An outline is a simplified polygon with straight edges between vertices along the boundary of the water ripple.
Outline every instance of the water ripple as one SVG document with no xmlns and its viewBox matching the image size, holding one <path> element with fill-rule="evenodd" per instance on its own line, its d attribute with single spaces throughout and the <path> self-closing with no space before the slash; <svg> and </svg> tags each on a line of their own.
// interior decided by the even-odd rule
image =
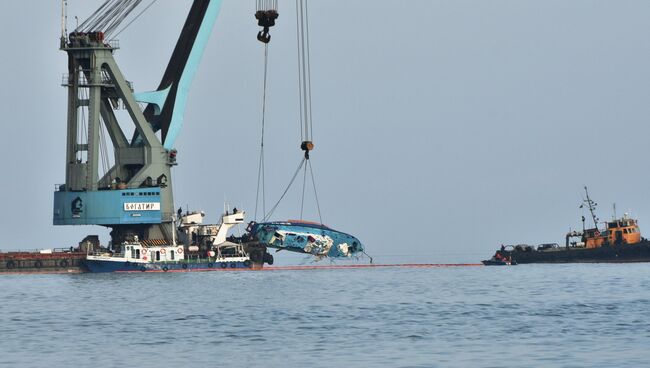
<svg viewBox="0 0 650 368">
<path fill-rule="evenodd" d="M 0 324 L 4 340 L 0 345 L 0 367 L 85 366 L 91 360 L 94 367 L 137 366 L 142 368 L 178 365 L 225 366 L 394 367 L 547 367 L 635 367 L 645 365 L 645 351 L 650 332 L 646 316 L 650 303 L 650 269 L 645 265 L 524 265 L 510 268 L 401 269 L 218 273 L 160 275 L 144 274 L 122 275 L 66 275 L 8 276 L 0 278 Z"/>
</svg>

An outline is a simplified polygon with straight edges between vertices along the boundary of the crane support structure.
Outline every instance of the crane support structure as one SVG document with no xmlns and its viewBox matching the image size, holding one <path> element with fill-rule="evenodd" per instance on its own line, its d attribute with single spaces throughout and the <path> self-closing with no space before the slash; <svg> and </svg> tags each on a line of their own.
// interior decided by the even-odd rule
<svg viewBox="0 0 650 368">
<path fill-rule="evenodd" d="M 128 14 L 121 14 L 118 21 L 105 20 L 113 14 L 110 8 L 121 7 L 132 11 L 139 2 L 132 0 L 106 0 L 103 6 L 76 30 L 61 37 L 61 49 L 68 53 L 68 72 L 62 84 L 68 88 L 68 109 L 66 155 L 66 180 L 54 192 L 53 225 L 102 225 L 112 229 L 111 236 L 113 244 L 120 244 L 125 241 L 154 239 L 174 243 L 174 207 L 171 174 L 171 169 L 176 163 L 175 141 L 181 129 L 189 88 L 219 13 L 222 0 L 194 0 L 169 63 L 157 91 L 136 94 L 120 70 L 113 54 L 118 48 L 117 41 L 106 39 Z M 128 110 L 129 121 L 119 121 L 114 111 L 121 106 Z M 103 139 L 107 134 L 113 149 L 112 165 L 108 164 L 106 143 Z M 128 140 L 123 128 L 127 122 L 135 127 L 132 139 Z M 110 23 L 110 30 L 101 27 Z M 138 103 L 147 103 L 143 110 Z M 104 167 L 104 172 L 100 172 L 100 166 Z M 156 133 L 161 130 L 160 139 Z"/>
</svg>

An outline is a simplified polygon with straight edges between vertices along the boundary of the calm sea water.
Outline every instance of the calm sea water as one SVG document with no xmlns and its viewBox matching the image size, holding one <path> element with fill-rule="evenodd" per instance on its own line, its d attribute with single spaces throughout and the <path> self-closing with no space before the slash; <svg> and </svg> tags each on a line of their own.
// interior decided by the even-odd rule
<svg viewBox="0 0 650 368">
<path fill-rule="evenodd" d="M 647 351 L 650 340 L 650 264 L 632 265 L 522 265 L 514 267 L 461 267 L 449 268 L 187 273 L 183 274 L 105 274 L 26 276 L 0 276 L 0 367 L 219 367 L 271 366 L 275 367 L 650 367 L 650 356 Z"/>
</svg>

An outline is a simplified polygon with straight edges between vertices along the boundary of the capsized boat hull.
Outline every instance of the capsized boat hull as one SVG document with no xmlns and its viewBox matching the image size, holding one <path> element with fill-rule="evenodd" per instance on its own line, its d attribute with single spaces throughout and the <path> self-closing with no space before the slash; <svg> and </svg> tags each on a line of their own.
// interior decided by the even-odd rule
<svg viewBox="0 0 650 368">
<path fill-rule="evenodd" d="M 267 247 L 284 250 L 315 255 L 314 256 L 336 258 L 349 257 L 363 253 L 364 248 L 361 242 L 354 236 L 341 232 L 335 230 L 321 224 L 309 222 L 291 220 L 284 222 L 251 223 L 248 229 L 250 235 L 261 244 Z"/>
</svg>

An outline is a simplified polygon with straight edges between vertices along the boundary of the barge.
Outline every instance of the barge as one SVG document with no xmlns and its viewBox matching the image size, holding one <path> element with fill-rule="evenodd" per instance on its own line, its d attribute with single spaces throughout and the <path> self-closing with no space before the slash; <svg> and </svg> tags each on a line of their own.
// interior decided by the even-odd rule
<svg viewBox="0 0 650 368">
<path fill-rule="evenodd" d="M 0 274 L 17 273 L 80 273 L 88 271 L 85 264 L 86 253 L 75 249 L 55 249 L 51 250 L 31 251 L 0 252 Z"/>
</svg>

